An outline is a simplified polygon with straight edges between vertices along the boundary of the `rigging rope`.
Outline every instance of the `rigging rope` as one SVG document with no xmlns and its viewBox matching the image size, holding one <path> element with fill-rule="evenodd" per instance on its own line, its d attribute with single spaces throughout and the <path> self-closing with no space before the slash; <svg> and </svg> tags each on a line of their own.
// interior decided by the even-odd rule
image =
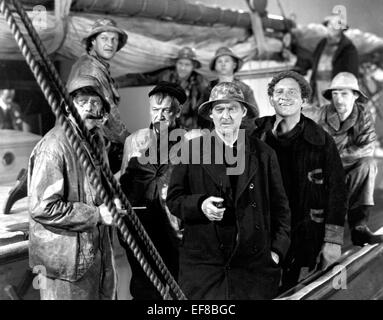
<svg viewBox="0 0 383 320">
<path fill-rule="evenodd" d="M 39 54 L 46 74 L 44 75 L 40 67 L 33 56 L 15 20 L 11 14 L 8 6 L 4 0 L 0 0 L 0 9 L 9 25 L 19 47 L 37 81 L 59 122 L 64 128 L 67 136 L 80 160 L 82 161 L 92 183 L 108 208 L 112 213 L 113 219 L 121 233 L 125 242 L 126 242 L 148 277 L 164 299 L 170 299 L 169 287 L 175 295 L 177 299 L 184 300 L 186 298 L 179 286 L 170 273 L 146 232 L 118 183 L 115 179 L 109 167 L 104 160 L 99 151 L 96 143 L 87 130 L 81 120 L 66 89 L 61 80 L 55 68 L 49 58 L 28 16 L 18 2 L 14 0 L 10 0 L 17 12 L 20 16 Z M 108 188 L 111 192 L 113 196 L 117 195 L 127 210 L 127 217 L 139 236 L 168 285 L 164 286 L 149 264 L 134 238 L 132 236 L 122 218 L 118 213 L 112 197 L 106 190 L 101 181 L 93 169 L 87 156 L 81 146 L 81 142 L 74 133 L 61 109 L 58 100 L 54 95 L 51 88 L 47 82 L 46 76 L 50 79 L 55 89 L 68 107 L 75 119 L 79 127 L 82 134 L 89 143 L 91 147 L 91 156 L 101 163 L 101 171 L 108 183 Z"/>
</svg>

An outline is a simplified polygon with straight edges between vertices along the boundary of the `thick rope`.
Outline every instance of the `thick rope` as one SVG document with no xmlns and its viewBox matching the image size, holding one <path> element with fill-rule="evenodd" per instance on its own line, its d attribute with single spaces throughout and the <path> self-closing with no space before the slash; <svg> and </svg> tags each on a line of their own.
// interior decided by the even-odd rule
<svg viewBox="0 0 383 320">
<path fill-rule="evenodd" d="M 120 199 L 127 211 L 127 215 L 131 223 L 144 243 L 146 248 L 169 286 L 179 299 L 184 299 L 186 298 L 164 263 L 162 259 L 132 208 L 128 200 L 114 176 L 109 167 L 101 156 L 97 145 L 84 126 L 70 97 L 46 51 L 29 18 L 20 4 L 16 0 L 11 0 L 22 20 L 37 50 L 40 55 L 48 74 L 67 105 L 74 116 L 76 121 L 79 126 L 81 131 L 88 142 L 90 141 L 92 157 L 97 159 L 101 163 L 102 171 L 107 180 L 110 184 L 111 192 Z M 118 228 L 123 222 L 121 217 L 117 223 Z M 126 236 L 120 228 L 124 241 Z"/>
<path fill-rule="evenodd" d="M 86 171 L 95 187 L 105 203 L 107 204 L 108 208 L 112 213 L 113 218 L 121 232 L 126 242 L 129 246 L 146 274 L 160 293 L 163 298 L 169 298 L 168 291 L 160 281 L 147 262 L 136 242 L 130 234 L 126 226 L 117 211 L 114 203 L 103 187 L 99 178 L 93 169 L 85 152 L 80 147 L 81 143 L 77 138 L 62 111 L 57 100 L 54 96 L 39 66 L 33 57 L 14 19 L 10 13 L 9 9 L 4 0 L 1 0 L 0 9 L 10 27 L 20 49 L 33 73 L 52 109 L 60 123 L 64 128 L 69 140 L 75 149 L 79 158 L 84 164 Z M 179 289 L 174 291 L 178 299 L 185 299 L 185 297 L 175 281 L 171 278 L 175 284 L 175 289 Z M 89 136 L 89 133 L 84 126 L 81 131 Z M 105 164 L 99 153 L 96 152 L 102 163 Z M 72 113 L 79 118 L 77 112 Z M 171 277 L 171 276 L 165 265 L 164 267 Z M 82 121 L 77 122 L 83 125 Z M 93 139 L 89 139 L 94 143 Z M 75 111 L 77 110 L 72 106 Z M 138 226 L 142 228 L 142 225 Z M 64 90 L 66 94 L 68 93 Z M 155 249 L 152 243 L 153 248 Z"/>
</svg>

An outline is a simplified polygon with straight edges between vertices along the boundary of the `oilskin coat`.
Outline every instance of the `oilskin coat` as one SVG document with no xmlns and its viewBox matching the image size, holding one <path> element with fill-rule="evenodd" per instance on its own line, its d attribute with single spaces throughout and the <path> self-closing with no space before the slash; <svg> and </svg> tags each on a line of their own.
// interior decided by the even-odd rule
<svg viewBox="0 0 383 320">
<path fill-rule="evenodd" d="M 92 50 L 91 53 L 82 55 L 74 64 L 68 77 L 67 83 L 69 84 L 78 78 L 87 77 L 94 79 L 99 83 L 104 97 L 111 107 L 107 122 L 104 124 L 103 129 L 105 137 L 111 142 L 123 144 L 129 135 L 129 133 L 125 125 L 122 120 L 118 107 L 120 100 L 120 96 L 117 90 L 114 80 L 111 75 L 109 63 L 97 56 L 97 54 Z"/>
<path fill-rule="evenodd" d="M 270 299 L 275 297 L 280 279 L 280 267 L 272 260 L 270 251 L 272 250 L 280 255 L 283 260 L 290 243 L 290 211 L 281 178 L 280 170 L 274 151 L 258 139 L 246 137 L 246 143 L 237 146 L 239 155 L 245 147 L 244 155 L 245 167 L 243 173 L 238 176 L 235 195 L 233 199 L 231 186 L 225 164 L 215 164 L 215 155 L 223 151 L 212 141 L 209 152 L 201 152 L 200 164 L 182 164 L 175 166 L 172 174 L 167 197 L 167 203 L 170 211 L 184 221 L 184 233 L 180 250 L 179 284 L 189 299 Z M 227 255 L 219 236 L 225 227 L 225 222 L 210 222 L 201 210 L 201 204 L 207 197 L 220 195 L 223 189 L 226 209 L 223 221 L 230 210 L 234 217 L 235 232 L 231 246 L 231 251 Z M 197 140 L 197 146 L 203 151 L 203 137 L 190 140 L 189 151 Z M 211 138 L 219 139 L 214 132 Z M 207 161 L 211 154 L 212 162 Z"/>
<path fill-rule="evenodd" d="M 35 147 L 30 158 L 28 182 L 30 219 L 29 264 L 31 268 L 43 266 L 47 277 L 74 282 L 80 280 L 94 264 L 97 254 L 101 252 L 102 266 L 99 278 L 93 279 L 101 284 L 108 297 L 114 297 L 116 289 L 114 260 L 110 232 L 110 227 L 100 224 L 100 215 L 98 207 L 103 202 L 93 187 L 87 174 L 73 147 L 65 135 L 64 129 L 60 126 L 54 126 Z M 101 166 L 94 162 L 89 156 L 92 165 L 97 172 Z M 100 148 L 104 148 L 102 139 L 97 134 Z M 80 135 L 75 125 L 71 124 L 76 134 Z M 89 149 L 88 145 L 84 142 L 85 150 Z"/>
</svg>

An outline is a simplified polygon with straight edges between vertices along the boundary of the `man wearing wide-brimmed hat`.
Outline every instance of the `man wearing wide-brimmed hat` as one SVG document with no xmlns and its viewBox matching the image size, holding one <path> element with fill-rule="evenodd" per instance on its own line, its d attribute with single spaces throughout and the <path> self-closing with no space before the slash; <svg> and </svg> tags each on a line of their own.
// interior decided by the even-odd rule
<svg viewBox="0 0 383 320">
<path fill-rule="evenodd" d="M 122 87 L 149 85 L 155 85 L 161 81 L 165 81 L 178 84 L 186 91 L 187 99 L 183 106 L 180 118 L 181 127 L 188 130 L 196 128 L 205 127 L 208 123 L 201 118 L 199 118 L 197 109 L 200 104 L 208 99 L 209 93 L 209 82 L 204 76 L 196 71 L 201 67 L 201 62 L 197 59 L 196 54 L 194 49 L 190 47 L 182 47 L 178 52 L 176 57 L 169 61 L 172 66 L 168 67 L 152 72 L 140 74 L 127 74 L 116 79 L 116 82 Z"/>
<path fill-rule="evenodd" d="M 118 107 L 120 97 L 109 69 L 109 62 L 122 47 L 126 44 L 128 37 L 124 30 L 119 28 L 115 22 L 109 18 L 102 18 L 95 21 L 88 35 L 82 41 L 87 53 L 80 57 L 72 67 L 67 83 L 70 85 L 72 81 L 76 81 L 77 77 L 87 76 L 96 79 L 100 84 L 103 96 L 107 100 L 111 107 L 111 111 L 108 118 L 105 123 L 103 128 L 105 136 L 111 145 L 109 150 L 112 170 L 116 167 L 119 168 L 121 164 L 123 144 L 129 133 L 125 125 L 122 121 Z"/>
<path fill-rule="evenodd" d="M 362 246 L 366 243 L 372 244 L 373 243 L 383 242 L 383 236 L 379 235 L 374 235 L 367 226 L 367 222 L 370 208 L 374 205 L 373 195 L 377 171 L 377 167 L 373 156 L 375 147 L 376 135 L 373 121 L 369 112 L 363 104 L 368 100 L 365 94 L 360 90 L 357 78 L 352 74 L 347 72 L 343 72 L 334 77 L 329 88 L 323 92 L 323 97 L 332 102 L 323 108 L 319 118 L 319 123 L 334 139 L 341 157 L 344 168 L 346 172 L 346 181 L 348 188 L 349 202 L 348 221 L 351 231 L 351 239 L 354 245 L 358 245 Z"/>
<path fill-rule="evenodd" d="M 171 213 L 181 219 L 184 225 L 183 241 L 180 250 L 179 282 L 186 296 L 191 299 L 271 299 L 276 295 L 280 278 L 280 262 L 284 257 L 289 246 L 290 212 L 275 154 L 268 146 L 258 139 L 245 136 L 245 130 L 240 129 L 242 119 L 253 110 L 238 86 L 232 82 L 223 82 L 213 87 L 209 100 L 199 107 L 199 114 L 206 119 L 213 122 L 214 130 L 209 134 L 206 129 L 203 135 L 189 141 L 187 159 L 186 163 L 176 165 L 171 176 L 167 199 L 167 203 Z"/>
<path fill-rule="evenodd" d="M 235 73 L 240 70 L 243 64 L 243 60 L 232 52 L 233 51 L 226 47 L 219 47 L 216 52 L 215 55 L 209 64 L 210 70 L 215 71 L 218 77 L 218 79 L 211 81 L 210 85 L 212 89 L 217 83 L 223 82 L 234 82 L 241 90 L 244 96 L 244 100 L 254 107 L 253 113 L 258 117 L 259 113 L 258 107 L 254 95 L 253 90 L 246 84 L 242 81 L 235 77 Z M 247 121 L 252 122 L 248 115 L 244 121 L 247 122 Z"/>
<path fill-rule="evenodd" d="M 110 230 L 113 221 L 111 212 L 103 202 L 95 187 L 91 184 L 91 177 L 78 156 L 73 145 L 69 140 L 62 125 L 55 125 L 34 148 L 29 161 L 28 182 L 30 223 L 29 230 L 29 264 L 31 268 L 43 268 L 40 277 L 40 292 L 42 300 L 91 300 L 114 299 L 116 295 L 116 276 Z M 102 120 L 110 111 L 110 105 L 103 96 L 102 89 L 93 77 L 78 77 L 67 87 L 74 105 L 81 119 L 97 144 L 101 155 L 106 158 L 105 144 L 100 129 Z M 87 145 L 72 114 L 68 113 L 68 123 L 74 134 L 84 147 L 85 154 L 97 173 L 102 166 L 89 155 Z"/>
</svg>

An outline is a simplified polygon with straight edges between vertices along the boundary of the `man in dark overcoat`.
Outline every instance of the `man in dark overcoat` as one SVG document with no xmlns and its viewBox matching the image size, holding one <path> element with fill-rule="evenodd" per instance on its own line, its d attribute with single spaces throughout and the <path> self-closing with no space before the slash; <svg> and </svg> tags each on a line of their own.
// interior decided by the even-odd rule
<svg viewBox="0 0 383 320">
<path fill-rule="evenodd" d="M 253 134 L 263 140 L 276 151 L 281 169 L 284 187 L 288 196 L 291 213 L 291 247 L 283 266 L 282 291 L 296 285 L 299 279 L 304 277 L 304 273 L 320 268 L 324 269 L 340 258 L 343 239 L 344 222 L 347 209 L 347 191 L 345 183 L 345 175 L 335 143 L 331 136 L 313 121 L 302 114 L 302 105 L 309 99 L 311 92 L 310 86 L 302 76 L 292 71 L 278 73 L 269 83 L 268 92 L 271 105 L 275 108 L 276 115 L 263 117 L 255 120 L 255 129 Z"/>
<path fill-rule="evenodd" d="M 183 162 L 175 167 L 171 177 L 167 198 L 167 203 L 171 213 L 180 218 L 184 225 L 184 232 L 180 249 L 179 284 L 189 299 L 270 299 L 276 296 L 281 273 L 280 265 L 289 247 L 290 219 L 290 211 L 282 182 L 278 163 L 274 151 L 258 139 L 245 136 L 245 132 L 239 129 L 243 118 L 254 108 L 246 102 L 240 88 L 233 82 L 221 82 L 213 88 L 208 102 L 203 103 L 199 108 L 199 115 L 214 122 L 213 132 L 205 131 L 203 135 L 187 142 L 189 151 Z"/>
<path fill-rule="evenodd" d="M 180 229 L 177 219 L 169 213 L 165 203 L 166 194 L 173 166 L 171 162 L 172 155 L 171 150 L 178 141 L 171 141 L 172 132 L 178 129 L 183 133 L 186 130 L 180 130 L 178 121 L 181 111 L 182 105 L 186 100 L 186 95 L 182 87 L 174 83 L 166 82 L 159 82 L 149 93 L 149 105 L 151 120 L 150 126 L 139 130 L 131 134 L 125 141 L 120 182 L 122 188 L 132 205 L 136 207 L 136 211 L 140 220 L 173 277 L 177 279 L 178 269 L 178 248 Z M 159 300 L 161 296 L 144 272 L 128 246 L 121 240 L 121 244 L 125 248 L 132 272 L 132 276 L 130 284 L 130 292 L 135 300 Z M 141 241 L 137 242 L 142 245 Z"/>
<path fill-rule="evenodd" d="M 294 70 L 305 76 L 311 68 L 310 85 L 313 91 L 311 102 L 315 102 L 318 107 L 328 103 L 322 96 L 322 91 L 326 89 L 330 83 L 332 78 L 341 72 L 349 72 L 358 77 L 359 67 L 359 61 L 357 49 L 351 40 L 344 33 L 348 28 L 346 22 L 338 15 L 330 15 L 324 19 L 323 24 L 326 28 L 326 37 L 320 40 L 313 53 L 309 55 L 300 53 L 299 49 L 295 50 L 297 55 L 297 59 Z"/>
</svg>

